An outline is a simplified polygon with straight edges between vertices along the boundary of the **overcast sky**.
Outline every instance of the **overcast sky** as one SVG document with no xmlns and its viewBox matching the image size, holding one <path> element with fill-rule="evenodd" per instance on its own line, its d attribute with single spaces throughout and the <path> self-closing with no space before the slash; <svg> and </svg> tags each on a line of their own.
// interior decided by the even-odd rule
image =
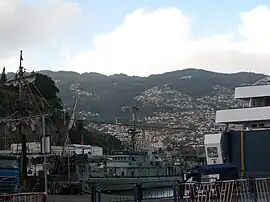
<svg viewBox="0 0 270 202">
<path fill-rule="evenodd" d="M 229 0 L 223 1 L 211 0 L 91 0 L 0 0 L 0 67 L 6 66 L 8 71 L 15 71 L 19 64 L 19 50 L 24 49 L 24 66 L 28 71 L 46 69 L 56 71 L 61 70 L 82 72 L 97 72 L 109 75 L 117 73 L 142 76 L 187 68 L 199 68 L 221 72 L 255 71 L 270 74 L 270 2 L 265 0 Z"/>
</svg>

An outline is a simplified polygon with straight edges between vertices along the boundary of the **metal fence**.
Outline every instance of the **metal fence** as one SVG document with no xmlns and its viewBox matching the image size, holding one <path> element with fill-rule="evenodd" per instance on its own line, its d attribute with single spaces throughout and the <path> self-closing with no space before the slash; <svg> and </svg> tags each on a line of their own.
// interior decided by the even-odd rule
<svg viewBox="0 0 270 202">
<path fill-rule="evenodd" d="M 196 202 L 203 201 L 208 201 L 231 202 L 235 201 L 244 202 L 263 202 L 270 201 L 270 178 L 259 178 L 255 179 L 245 179 L 226 181 L 207 182 L 195 183 L 182 183 L 169 181 L 147 182 L 133 184 L 135 183 L 110 184 L 110 186 L 106 185 L 94 184 L 90 185 L 88 194 L 81 196 L 80 195 L 74 196 L 49 196 L 49 202 L 67 202 L 71 201 L 86 202 L 162 202 L 177 202 L 192 201 Z"/>
<path fill-rule="evenodd" d="M 173 197 L 173 187 L 177 187 L 175 186 L 179 184 L 175 181 L 158 181 L 154 182 L 153 181 L 149 182 L 146 182 L 134 184 L 135 183 L 110 184 L 107 189 L 107 186 L 97 185 L 92 185 L 91 193 L 97 193 L 92 195 L 91 202 L 132 202 L 153 201 L 157 202 L 161 200 L 165 202 L 168 201 L 172 201 Z"/>
<path fill-rule="evenodd" d="M 98 202 L 111 202 L 130 201 L 134 201 L 134 196 L 136 196 L 134 183 L 124 183 L 120 184 L 110 184 L 110 186 L 109 187 L 102 185 L 97 185 L 96 189 L 96 195 L 95 200 Z M 93 187 L 92 185 L 92 193 L 94 192 Z M 93 202 L 94 198 L 92 198 L 91 202 Z"/>
<path fill-rule="evenodd" d="M 270 201 L 270 195 L 269 191 L 270 179 L 264 178 L 259 179 L 243 179 L 239 180 L 210 182 L 194 183 L 184 183 L 179 185 L 178 191 L 177 195 L 178 201 L 183 201 L 188 199 L 190 201 L 219 201 L 223 202 L 240 201 L 246 202 L 247 201 L 254 201 L 259 202 Z"/>
<path fill-rule="evenodd" d="M 198 201 L 196 202 L 205 201 L 209 201 L 230 202 L 234 201 L 245 202 L 270 202 L 270 178 L 259 178 L 255 179 L 243 179 L 227 181 L 206 182 L 194 183 L 187 183 L 167 182 L 167 187 L 165 182 L 156 182 L 156 186 L 153 186 L 152 182 L 147 182 L 141 183 L 134 185 L 132 191 L 130 188 L 130 184 L 122 184 L 121 187 L 126 191 L 114 191 L 108 192 L 102 191 L 102 187 L 98 187 L 97 193 L 96 197 L 91 200 L 93 202 L 148 202 L 156 202 L 160 201 L 167 202 Z"/>
<path fill-rule="evenodd" d="M 18 194 L 0 194 L 0 201 L 3 202 L 47 202 L 47 198 L 45 193 L 20 193 Z"/>
</svg>

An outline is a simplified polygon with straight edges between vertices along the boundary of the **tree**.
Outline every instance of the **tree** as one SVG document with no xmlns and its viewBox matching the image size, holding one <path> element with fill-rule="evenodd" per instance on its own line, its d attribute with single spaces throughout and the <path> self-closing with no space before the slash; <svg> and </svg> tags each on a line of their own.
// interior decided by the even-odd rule
<svg viewBox="0 0 270 202">
<path fill-rule="evenodd" d="M 44 111 L 55 111 L 55 109 L 59 109 L 59 110 L 63 109 L 63 104 L 61 99 L 59 96 L 59 90 L 56 85 L 54 81 L 49 77 L 46 75 L 42 75 L 44 74 L 37 73 L 35 82 L 29 84 L 28 93 L 34 95 L 39 98 L 39 101 L 41 105 L 40 108 Z"/>
<path fill-rule="evenodd" d="M 40 114 L 41 110 L 44 113 L 52 112 L 56 109 L 62 109 L 63 105 L 61 99 L 58 94 L 59 94 L 59 90 L 56 86 L 54 81 L 49 77 L 45 75 L 38 73 L 34 75 L 35 79 L 34 82 L 25 82 L 23 86 L 24 93 L 25 97 L 25 101 L 29 104 L 33 105 L 33 110 L 30 111 L 33 113 L 35 112 Z M 11 82 L 5 82 L 6 78 L 4 71 L 4 69 L 1 76 L 0 85 L 0 95 L 2 99 L 0 101 L 0 106 L 5 105 L 6 107 L 0 109 L 0 117 L 4 117 L 8 116 L 12 114 L 16 111 L 16 103 L 19 99 L 19 87 Z M 15 77 L 14 81 L 17 78 Z"/>
<path fill-rule="evenodd" d="M 43 113 L 52 113 L 51 119 L 47 123 L 47 130 L 54 128 L 54 132 L 51 132 L 52 136 L 53 143 L 58 145 L 63 143 L 64 134 L 67 129 L 65 123 L 64 125 L 66 119 L 68 121 L 69 117 L 68 113 L 63 111 L 63 104 L 61 99 L 59 95 L 59 90 L 56 85 L 54 81 L 49 77 L 40 73 L 36 73 L 34 82 L 29 83 L 24 85 L 25 99 L 27 103 L 32 105 L 31 114 L 33 115 Z M 81 144 L 81 135 L 85 136 L 84 137 L 84 143 L 103 147 L 105 151 L 113 149 L 119 149 L 121 144 L 119 140 L 109 135 L 106 135 L 98 131 L 90 131 L 85 129 L 83 123 L 77 122 L 75 127 L 70 131 L 70 139 L 71 143 Z M 0 106 L 6 106 L 0 108 L 0 117 L 8 117 L 16 112 L 16 102 L 19 98 L 19 90 L 18 86 L 10 85 L 5 85 L 6 79 L 5 72 L 3 71 L 0 81 L 0 95 L 2 99 L 0 99 Z M 28 141 L 34 141 L 34 134 L 28 136 Z"/>
</svg>

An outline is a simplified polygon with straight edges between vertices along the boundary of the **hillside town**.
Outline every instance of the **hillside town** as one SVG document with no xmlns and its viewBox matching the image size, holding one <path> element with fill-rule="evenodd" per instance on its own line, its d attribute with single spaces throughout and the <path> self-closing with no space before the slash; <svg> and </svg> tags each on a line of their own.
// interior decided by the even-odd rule
<svg viewBox="0 0 270 202">
<path fill-rule="evenodd" d="M 203 145 L 203 134 L 220 132 L 224 126 L 215 124 L 215 113 L 216 109 L 237 108 L 245 107 L 246 103 L 233 99 L 233 91 L 221 86 L 213 86 L 212 96 L 199 97 L 195 99 L 190 96 L 177 91 L 171 88 L 167 84 L 162 87 L 156 86 L 146 90 L 142 93 L 133 99 L 139 104 L 141 112 L 149 107 L 154 108 L 154 110 L 151 116 L 145 116 L 142 121 L 151 124 L 153 123 L 167 126 L 168 128 L 159 129 L 155 128 L 143 129 L 137 137 L 137 143 L 141 149 L 154 150 L 176 147 L 174 146 L 196 146 Z M 130 136 L 127 132 L 127 128 L 123 126 L 112 124 L 103 124 L 90 123 L 86 126 L 113 135 L 123 142 L 130 142 Z M 91 112 L 80 111 L 80 115 L 86 117 L 92 114 Z M 185 127 L 191 130 L 177 130 L 172 128 Z"/>
</svg>

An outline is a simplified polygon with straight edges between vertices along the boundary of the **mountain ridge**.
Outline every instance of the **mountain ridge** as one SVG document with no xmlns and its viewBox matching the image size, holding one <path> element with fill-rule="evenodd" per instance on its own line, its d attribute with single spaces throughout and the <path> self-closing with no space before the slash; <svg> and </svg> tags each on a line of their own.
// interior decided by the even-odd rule
<svg viewBox="0 0 270 202">
<path fill-rule="evenodd" d="M 185 68 L 187 69 L 177 70 L 172 71 L 156 74 L 151 74 L 147 76 L 138 76 L 136 75 L 130 76 L 126 74 L 122 73 L 117 73 L 110 75 L 106 75 L 101 73 L 95 72 L 89 72 L 79 73 L 75 71 L 69 71 L 61 70 L 57 71 L 49 70 L 42 70 L 38 71 L 38 72 L 46 74 L 47 73 L 72 73 L 80 75 L 84 75 L 93 74 L 100 75 L 108 77 L 111 77 L 119 75 L 129 77 L 134 77 L 147 78 L 153 76 L 158 76 L 166 74 L 174 73 L 179 72 L 183 72 L 181 73 L 188 71 L 188 72 L 192 71 L 197 72 L 203 72 L 219 74 L 225 75 L 229 75 L 242 74 L 242 73 L 247 74 L 252 74 L 265 75 L 267 74 L 245 71 L 241 71 L 233 73 L 225 73 L 214 71 L 207 70 L 198 68 Z M 8 72 L 11 73 L 13 72 Z"/>
<path fill-rule="evenodd" d="M 99 119 L 113 120 L 118 117 L 125 117 L 129 114 L 121 111 L 123 106 L 139 104 L 135 99 L 136 96 L 140 96 L 144 92 L 156 86 L 163 88 L 164 86 L 168 86 L 175 91 L 189 96 L 195 100 L 204 96 L 211 96 L 214 86 L 220 86 L 232 90 L 236 87 L 245 84 L 251 84 L 262 78 L 266 77 L 266 75 L 251 72 L 225 73 L 212 72 L 207 70 L 190 68 L 161 74 L 150 75 L 146 77 L 130 76 L 123 74 L 116 74 L 108 76 L 98 73 L 80 73 L 69 71 L 59 71 L 43 70 L 38 72 L 45 74 L 53 79 L 56 83 L 60 91 L 60 95 L 64 103 L 71 107 L 75 93 L 79 91 L 80 97 L 78 104 L 78 110 L 81 112 L 99 114 Z"/>
</svg>

